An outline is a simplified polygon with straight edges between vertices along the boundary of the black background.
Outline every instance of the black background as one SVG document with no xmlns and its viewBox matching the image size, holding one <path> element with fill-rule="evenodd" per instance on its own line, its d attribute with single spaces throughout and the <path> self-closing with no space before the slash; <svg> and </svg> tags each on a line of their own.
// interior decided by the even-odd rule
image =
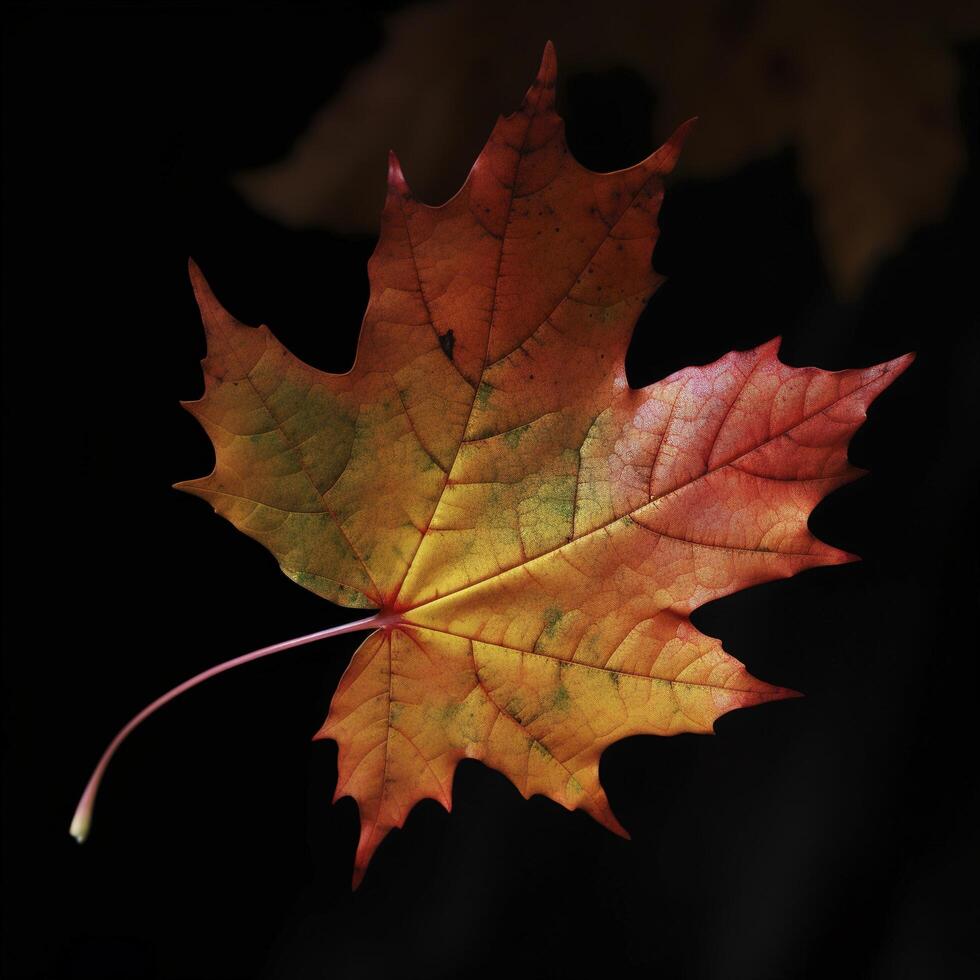
<svg viewBox="0 0 980 980">
<path fill-rule="evenodd" d="M 3 316 L 5 394 L 4 977 L 389 977 L 638 975 L 701 978 L 968 976 L 976 966 L 976 702 L 976 277 L 978 48 L 963 47 L 960 109 L 972 161 L 944 221 L 916 233 L 853 304 L 839 304 L 828 286 L 790 149 L 716 181 L 670 183 L 654 263 L 670 277 L 641 320 L 627 364 L 634 386 L 783 334 L 782 359 L 826 368 L 861 367 L 917 349 L 916 365 L 876 402 L 850 453 L 872 475 L 832 495 L 810 520 L 819 537 L 866 559 L 748 590 L 699 610 L 694 620 L 760 677 L 804 691 L 808 697 L 731 714 L 718 723 L 718 737 L 630 738 L 605 753 L 601 776 L 631 843 L 539 797 L 525 803 L 504 777 L 470 761 L 458 769 L 452 816 L 426 800 L 381 848 L 357 894 L 349 886 L 358 815 L 351 799 L 332 806 L 336 747 L 310 741 L 358 638 L 346 636 L 233 671 L 171 704 L 126 743 L 108 772 L 91 840 L 81 849 L 66 833 L 75 800 L 105 743 L 135 710 L 193 672 L 256 647 L 351 618 L 285 579 L 267 553 L 170 484 L 210 470 L 211 446 L 177 399 L 198 397 L 203 337 L 184 268 L 193 253 L 226 306 L 245 322 L 267 322 L 296 355 L 329 371 L 348 368 L 367 295 L 368 240 L 288 230 L 255 215 L 227 186 L 227 173 L 279 157 L 349 70 L 380 47 L 384 6 L 31 5 L 7 14 L 4 45 Z M 650 129 L 647 92 L 626 74 L 561 79 L 559 103 L 574 153 L 595 170 L 631 165 L 668 134 Z M 521 89 L 498 93 L 502 112 L 516 107 Z M 379 209 L 386 161 L 378 160 Z"/>
</svg>

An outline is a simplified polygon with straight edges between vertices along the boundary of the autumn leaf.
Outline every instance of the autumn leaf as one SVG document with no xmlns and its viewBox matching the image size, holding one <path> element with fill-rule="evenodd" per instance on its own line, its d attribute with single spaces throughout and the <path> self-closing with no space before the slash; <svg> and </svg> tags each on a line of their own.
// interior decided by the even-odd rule
<svg viewBox="0 0 980 980">
<path fill-rule="evenodd" d="M 909 356 L 867 369 L 832 372 L 780 363 L 777 340 L 632 390 L 623 361 L 636 319 L 660 281 L 651 264 L 664 179 L 677 160 L 687 124 L 646 161 L 614 174 L 591 174 L 570 156 L 554 106 L 556 61 L 551 45 L 518 112 L 499 120 L 461 191 L 441 208 L 415 200 L 393 155 L 379 243 L 369 265 L 371 292 L 354 366 L 347 374 L 324 374 L 293 357 L 265 327 L 245 327 L 221 307 L 193 263 L 192 277 L 208 337 L 204 397 L 187 405 L 212 438 L 217 461 L 211 475 L 181 484 L 271 551 L 289 577 L 332 603 L 379 612 L 335 631 L 375 628 L 353 656 L 318 736 L 339 742 L 337 797 L 353 796 L 362 814 L 354 885 L 382 840 L 423 797 L 451 806 L 453 774 L 461 759 L 477 759 L 505 774 L 523 795 L 542 794 L 624 835 L 599 781 L 599 756 L 612 742 L 637 733 L 711 732 L 715 719 L 730 710 L 794 695 L 757 679 L 689 621 L 693 609 L 739 589 L 854 557 L 818 541 L 807 529 L 808 514 L 825 494 L 861 474 L 846 461 L 847 444 L 871 401 L 909 364 Z"/>
</svg>

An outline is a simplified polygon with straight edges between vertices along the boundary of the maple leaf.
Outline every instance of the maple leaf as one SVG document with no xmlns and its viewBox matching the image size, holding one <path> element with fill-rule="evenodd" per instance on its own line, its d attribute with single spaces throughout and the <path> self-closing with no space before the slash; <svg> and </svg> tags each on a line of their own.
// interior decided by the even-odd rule
<svg viewBox="0 0 980 980">
<path fill-rule="evenodd" d="M 354 366 L 347 374 L 324 374 L 293 357 L 265 327 L 246 327 L 223 309 L 192 262 L 191 272 L 208 338 L 204 397 L 187 405 L 213 440 L 217 462 L 211 475 L 180 484 L 270 550 L 290 578 L 335 604 L 378 611 L 374 616 L 317 635 L 375 627 L 356 652 L 317 736 L 339 742 L 337 797 L 353 796 L 362 814 L 354 885 L 385 835 L 424 797 L 450 808 L 453 774 L 461 759 L 477 759 L 505 774 L 523 795 L 542 794 L 624 835 L 599 781 L 599 759 L 606 746 L 629 735 L 712 731 L 715 719 L 731 710 L 795 694 L 757 679 L 689 621 L 694 608 L 735 590 L 854 557 L 816 540 L 806 518 L 822 496 L 861 473 L 846 461 L 847 444 L 871 401 L 910 363 L 911 355 L 867 369 L 835 372 L 787 366 L 777 358 L 778 340 L 633 390 L 626 381 L 624 357 L 636 319 L 661 279 L 650 265 L 664 181 L 678 157 L 687 124 L 646 161 L 612 174 L 589 173 L 570 156 L 554 106 L 556 61 L 551 44 L 518 112 L 499 120 L 459 194 L 439 208 L 415 200 L 393 154 L 379 243 L 369 265 L 371 291 Z M 233 664 L 311 639 L 303 638 L 236 659 Z"/>
</svg>

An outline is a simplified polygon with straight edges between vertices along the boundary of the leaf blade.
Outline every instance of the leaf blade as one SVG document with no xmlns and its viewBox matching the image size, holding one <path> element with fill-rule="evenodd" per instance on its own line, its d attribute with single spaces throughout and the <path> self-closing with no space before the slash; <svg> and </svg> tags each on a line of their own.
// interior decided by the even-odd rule
<svg viewBox="0 0 980 980">
<path fill-rule="evenodd" d="M 611 174 L 592 174 L 573 161 L 554 107 L 555 59 L 551 45 L 519 111 L 499 121 L 459 193 L 438 209 L 416 201 L 393 154 L 379 243 L 369 265 L 371 292 L 354 366 L 346 375 L 325 375 L 292 358 L 263 327 L 255 331 L 230 318 L 192 269 L 209 337 L 205 397 L 191 407 L 215 442 L 216 466 L 211 476 L 182 484 L 271 550 L 290 577 L 337 603 L 381 608 L 386 625 L 358 648 L 316 737 L 338 740 L 338 794 L 356 799 L 363 823 L 355 861 L 355 886 L 382 840 L 423 797 L 450 807 L 455 765 L 471 757 L 503 772 L 525 797 L 538 792 L 624 835 L 598 779 L 599 757 L 606 746 L 633 733 L 711 732 L 718 717 L 733 709 L 798 695 L 758 680 L 688 619 L 696 607 L 732 592 L 814 567 L 855 560 L 809 532 L 808 515 L 826 494 L 861 474 L 847 462 L 847 446 L 874 398 L 909 366 L 911 355 L 865 369 L 834 372 L 788 366 L 778 359 L 779 340 L 680 371 L 641 390 L 628 387 L 623 359 L 637 318 L 661 278 L 650 267 L 663 188 L 690 123 L 644 162 Z"/>
</svg>

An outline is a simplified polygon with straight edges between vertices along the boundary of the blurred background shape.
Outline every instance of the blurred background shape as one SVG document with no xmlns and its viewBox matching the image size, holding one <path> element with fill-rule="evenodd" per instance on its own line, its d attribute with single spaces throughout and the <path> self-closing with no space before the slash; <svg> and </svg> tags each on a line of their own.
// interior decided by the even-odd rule
<svg viewBox="0 0 980 980">
<path fill-rule="evenodd" d="M 377 55 L 355 68 L 281 161 L 237 174 L 235 184 L 256 209 L 293 228 L 318 227 L 341 233 L 376 233 L 380 204 L 379 168 L 390 146 L 397 150 L 414 191 L 431 204 L 442 202 L 455 193 L 492 126 L 503 90 L 520 94 L 548 36 L 556 42 L 566 99 L 580 77 L 627 73 L 647 95 L 648 152 L 688 116 L 700 116 L 699 130 L 684 150 L 680 174 L 711 179 L 789 147 L 795 150 L 799 183 L 809 199 L 827 274 L 841 299 L 854 298 L 879 260 L 897 251 L 914 230 L 942 218 L 966 162 L 956 103 L 960 77 L 953 45 L 980 33 L 980 5 L 962 0 L 799 0 L 791 3 L 762 0 L 634 0 L 600 7 L 585 0 L 556 0 L 505 6 L 470 0 L 412 5 L 387 17 L 386 40 Z"/>
</svg>

